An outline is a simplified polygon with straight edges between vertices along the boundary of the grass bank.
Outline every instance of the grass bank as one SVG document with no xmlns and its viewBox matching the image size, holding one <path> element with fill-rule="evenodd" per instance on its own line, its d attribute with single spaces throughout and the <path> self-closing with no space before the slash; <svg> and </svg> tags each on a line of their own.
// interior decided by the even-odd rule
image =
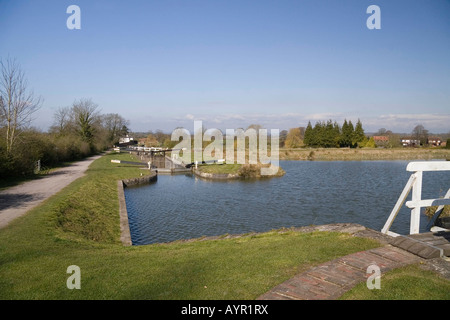
<svg viewBox="0 0 450 320">
<path fill-rule="evenodd" d="M 426 270 L 415 264 L 390 271 L 381 277 L 380 282 L 380 289 L 367 290 L 366 283 L 360 283 L 341 297 L 342 300 L 450 300 L 450 281 L 446 281 L 438 278 L 432 271 Z M 433 292 L 431 296 L 429 292 Z"/>
<path fill-rule="evenodd" d="M 228 239 L 157 244 L 142 246 L 122 246 L 120 239 L 117 188 L 116 180 L 139 176 L 144 170 L 128 165 L 110 163 L 111 159 L 132 160 L 128 154 L 104 156 L 92 163 L 86 175 L 71 184 L 59 193 L 0 230 L 0 299 L 187 299 L 253 299 L 297 273 L 317 264 L 351 253 L 380 246 L 377 241 L 334 232 L 314 232 L 304 233 L 287 230 L 269 232 Z M 72 265 L 80 266 L 81 273 L 81 290 L 69 290 L 66 285 L 68 277 L 67 268 Z M 429 295 L 433 295 L 434 288 L 430 288 Z"/>
<path fill-rule="evenodd" d="M 380 148 L 357 148 L 353 149 L 349 148 L 304 148 L 290 149 L 280 148 L 279 155 L 280 160 L 307 160 L 330 161 L 363 160 L 424 160 L 441 159 L 443 160 L 450 159 L 450 149 L 436 148 L 394 148 L 390 149 Z"/>
<path fill-rule="evenodd" d="M 198 171 L 201 173 L 211 174 L 212 176 L 217 175 L 227 175 L 233 178 L 261 178 L 280 177 L 284 175 L 285 171 L 280 167 L 276 167 L 276 174 L 266 175 L 261 175 L 261 168 L 268 168 L 270 165 L 254 164 L 209 164 L 207 165 L 202 165 L 198 167 Z"/>
</svg>

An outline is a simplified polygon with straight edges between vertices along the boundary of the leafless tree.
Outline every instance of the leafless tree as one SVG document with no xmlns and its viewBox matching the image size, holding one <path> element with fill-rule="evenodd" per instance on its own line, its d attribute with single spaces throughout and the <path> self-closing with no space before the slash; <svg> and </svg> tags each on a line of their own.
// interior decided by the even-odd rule
<svg viewBox="0 0 450 320">
<path fill-rule="evenodd" d="M 13 149 L 14 144 L 22 129 L 28 127 L 33 119 L 33 115 L 38 111 L 42 103 L 42 97 L 35 97 L 33 91 L 28 90 L 28 84 L 23 71 L 15 60 L 8 58 L 5 62 L 0 60 L 0 119 L 1 123 L 6 129 L 6 149 L 7 153 L 11 153 Z"/>
<path fill-rule="evenodd" d="M 87 142 L 92 143 L 94 138 L 95 126 L 99 119 L 99 112 L 97 111 L 98 105 L 93 103 L 91 99 L 84 99 L 84 98 L 74 102 L 72 109 L 74 114 L 74 119 L 77 131 L 83 140 Z"/>
<path fill-rule="evenodd" d="M 424 145 L 428 143 L 428 135 L 429 131 L 426 129 L 425 129 L 423 125 L 420 124 L 415 126 L 412 132 L 412 136 L 417 140 L 419 140 L 421 145 Z"/>
<path fill-rule="evenodd" d="M 116 143 L 118 142 L 120 137 L 127 134 L 128 129 L 129 121 L 123 118 L 123 117 L 116 113 L 110 113 L 103 116 L 103 127 L 107 130 L 108 134 L 108 138 L 110 142 Z"/>
<path fill-rule="evenodd" d="M 73 125 L 73 118 L 74 116 L 72 108 L 68 107 L 59 107 L 54 114 L 54 122 L 52 127 L 51 130 L 60 134 L 68 133 L 68 132 Z"/>
</svg>

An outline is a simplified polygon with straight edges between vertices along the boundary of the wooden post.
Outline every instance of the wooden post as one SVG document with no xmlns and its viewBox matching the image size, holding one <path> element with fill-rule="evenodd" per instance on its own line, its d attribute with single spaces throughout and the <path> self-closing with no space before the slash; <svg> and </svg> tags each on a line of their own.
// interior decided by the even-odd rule
<svg viewBox="0 0 450 320">
<path fill-rule="evenodd" d="M 429 221 L 427 227 L 428 230 L 430 230 L 434 225 L 436 221 L 439 217 L 443 211 L 444 207 L 444 205 L 440 205 L 437 209 L 433 216 Z M 450 197 L 450 190 L 449 188 L 446 194 L 445 193 L 444 199 L 449 199 Z"/>
<path fill-rule="evenodd" d="M 422 187 L 422 183 L 423 171 L 418 171 L 413 175 L 417 176 L 413 184 L 412 189 L 412 202 L 419 201 L 421 200 Z M 422 207 L 419 206 L 412 208 L 411 213 L 410 230 L 410 234 L 415 234 L 419 233 L 420 223 L 420 214 L 421 208 Z"/>
<path fill-rule="evenodd" d="M 387 234 L 389 233 L 389 230 L 398 213 L 406 199 L 416 179 L 415 174 L 411 174 L 411 175 L 394 207 L 381 232 Z"/>
<path fill-rule="evenodd" d="M 41 168 L 41 162 L 39 158 L 38 162 L 37 160 L 35 164 L 35 169 L 34 171 L 36 174 L 40 172 Z"/>
<path fill-rule="evenodd" d="M 420 230 L 420 220 L 421 208 L 438 205 L 438 210 L 431 220 L 427 227 L 429 229 L 442 211 L 444 205 L 450 204 L 450 188 L 443 199 L 426 199 L 422 200 L 421 196 L 422 192 L 423 171 L 450 171 L 450 161 L 420 161 L 418 162 L 410 162 L 407 166 L 406 170 L 410 172 L 414 172 L 410 177 L 405 187 L 389 217 L 381 231 L 386 234 L 395 236 L 399 235 L 389 231 L 389 230 L 395 218 L 411 189 L 412 189 L 412 200 L 405 203 L 407 207 L 411 208 L 410 227 L 410 234 L 418 234 Z"/>
</svg>

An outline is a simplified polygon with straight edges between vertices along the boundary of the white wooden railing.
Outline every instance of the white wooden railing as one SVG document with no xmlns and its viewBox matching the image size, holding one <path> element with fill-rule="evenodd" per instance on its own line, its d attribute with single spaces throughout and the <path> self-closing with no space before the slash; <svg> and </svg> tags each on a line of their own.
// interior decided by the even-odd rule
<svg viewBox="0 0 450 320">
<path fill-rule="evenodd" d="M 450 190 L 449 188 L 444 198 L 432 199 L 422 199 L 422 179 L 424 171 L 450 171 L 450 161 L 422 161 L 418 162 L 410 162 L 407 166 L 406 170 L 412 173 L 393 209 L 381 232 L 392 236 L 396 236 L 400 235 L 389 230 L 412 188 L 412 194 L 411 201 L 406 201 L 406 206 L 411 209 L 410 234 L 415 234 L 419 233 L 420 223 L 420 213 L 422 207 L 438 206 L 436 212 L 427 225 L 427 229 L 430 229 L 443 210 L 444 206 L 450 204 Z"/>
</svg>

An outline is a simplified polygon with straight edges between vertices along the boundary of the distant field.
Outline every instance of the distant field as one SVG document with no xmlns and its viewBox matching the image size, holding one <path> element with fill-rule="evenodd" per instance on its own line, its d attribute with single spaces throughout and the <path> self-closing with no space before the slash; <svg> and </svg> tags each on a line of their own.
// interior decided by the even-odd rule
<svg viewBox="0 0 450 320">
<path fill-rule="evenodd" d="M 450 149 L 438 148 L 297 148 L 293 149 L 287 148 L 279 148 L 279 160 L 312 160 L 323 161 L 368 160 L 431 160 L 435 159 L 450 160 Z M 249 150 L 246 148 L 245 153 L 246 160 L 248 161 L 249 157 Z M 221 158 L 226 158 L 225 149 Z M 207 156 L 202 160 L 210 160 Z M 235 151 L 235 160 L 236 158 L 236 149 Z"/>
<path fill-rule="evenodd" d="M 391 149 L 373 148 L 358 148 L 354 149 L 346 148 L 309 148 L 287 149 L 281 148 L 279 154 L 280 160 L 317 160 L 321 161 L 346 160 L 430 160 L 435 159 L 450 160 L 450 149 L 430 148 L 397 148 Z"/>
</svg>

